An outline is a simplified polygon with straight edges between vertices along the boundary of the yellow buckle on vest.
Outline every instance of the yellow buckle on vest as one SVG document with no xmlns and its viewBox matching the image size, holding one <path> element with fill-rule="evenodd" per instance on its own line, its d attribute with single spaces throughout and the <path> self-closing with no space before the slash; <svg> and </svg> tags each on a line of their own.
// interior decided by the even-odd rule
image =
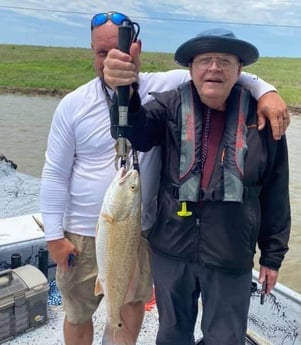
<svg viewBox="0 0 301 345">
<path fill-rule="evenodd" d="M 187 210 L 187 204 L 184 200 L 184 202 L 181 202 L 181 210 L 179 211 L 177 211 L 177 215 L 183 217 L 187 217 L 192 215 L 192 212 Z"/>
</svg>

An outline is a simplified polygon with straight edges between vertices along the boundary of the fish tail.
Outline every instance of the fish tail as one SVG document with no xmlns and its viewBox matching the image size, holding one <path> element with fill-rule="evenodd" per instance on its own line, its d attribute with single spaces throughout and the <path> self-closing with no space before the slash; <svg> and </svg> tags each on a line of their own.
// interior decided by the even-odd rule
<svg viewBox="0 0 301 345">
<path fill-rule="evenodd" d="M 106 324 L 103 336 L 102 345 L 135 345 L 136 343 L 135 339 L 134 338 L 126 327 L 124 323 L 119 324 L 121 325 L 115 326 L 114 326 Z"/>
</svg>

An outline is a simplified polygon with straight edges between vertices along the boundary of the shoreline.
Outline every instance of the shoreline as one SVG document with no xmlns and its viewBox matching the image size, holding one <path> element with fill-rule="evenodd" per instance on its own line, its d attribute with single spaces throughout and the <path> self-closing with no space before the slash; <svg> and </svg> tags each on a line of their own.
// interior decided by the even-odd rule
<svg viewBox="0 0 301 345">
<path fill-rule="evenodd" d="M 0 87 L 0 95 L 8 95 L 6 94 L 14 95 L 37 96 L 44 96 L 61 97 L 65 96 L 65 95 L 74 90 L 65 89 L 61 89 L 33 88 L 29 88 L 23 89 L 25 88 L 9 87 Z"/>
<path fill-rule="evenodd" d="M 13 87 L 0 87 L 0 95 L 4 95 L 9 94 L 14 95 L 14 94 L 18 95 L 35 96 L 48 96 L 60 98 L 64 97 L 67 94 L 73 90 L 65 89 L 61 89 L 33 88 L 26 88 L 28 89 Z M 287 105 L 289 111 L 291 116 L 301 116 L 301 105 Z"/>
</svg>

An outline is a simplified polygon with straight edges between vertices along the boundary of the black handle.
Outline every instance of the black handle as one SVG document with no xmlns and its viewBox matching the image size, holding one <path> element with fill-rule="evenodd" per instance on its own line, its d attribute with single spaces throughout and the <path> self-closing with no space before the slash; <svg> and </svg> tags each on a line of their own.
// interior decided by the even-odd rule
<svg viewBox="0 0 301 345">
<path fill-rule="evenodd" d="M 118 144 L 117 154 L 120 158 L 121 167 L 125 167 L 128 155 L 128 147 L 126 139 L 126 130 L 128 127 L 128 106 L 129 102 L 130 86 L 126 85 L 127 86 L 120 86 L 117 88 L 118 96 L 118 105 L 119 119 L 117 132 L 118 136 L 117 140 Z M 133 28 L 125 21 L 122 26 L 119 27 L 118 42 L 118 47 L 121 51 L 125 53 L 129 53 L 130 46 L 132 42 L 133 32 Z"/>
<path fill-rule="evenodd" d="M 119 50 L 123 51 L 121 52 L 129 53 L 129 49 L 131 44 L 132 32 L 132 28 L 130 25 L 126 25 L 126 22 L 125 25 L 119 26 L 118 45 Z"/>
<path fill-rule="evenodd" d="M 132 31 L 132 27 L 125 22 L 124 21 L 124 25 L 120 26 L 119 27 L 118 43 L 118 47 L 122 52 L 129 53 L 130 46 L 132 42 L 132 37 L 133 33 Z M 118 102 L 119 106 L 128 106 L 129 100 L 129 87 L 128 85 L 126 86 L 119 86 L 118 89 Z"/>
</svg>

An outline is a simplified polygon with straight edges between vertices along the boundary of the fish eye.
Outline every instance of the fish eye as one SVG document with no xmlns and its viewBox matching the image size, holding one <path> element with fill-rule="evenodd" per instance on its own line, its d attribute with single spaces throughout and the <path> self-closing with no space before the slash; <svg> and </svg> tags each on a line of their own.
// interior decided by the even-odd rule
<svg viewBox="0 0 301 345">
<path fill-rule="evenodd" d="M 135 191 L 137 189 L 135 184 L 132 184 L 130 188 L 131 191 Z"/>
</svg>

